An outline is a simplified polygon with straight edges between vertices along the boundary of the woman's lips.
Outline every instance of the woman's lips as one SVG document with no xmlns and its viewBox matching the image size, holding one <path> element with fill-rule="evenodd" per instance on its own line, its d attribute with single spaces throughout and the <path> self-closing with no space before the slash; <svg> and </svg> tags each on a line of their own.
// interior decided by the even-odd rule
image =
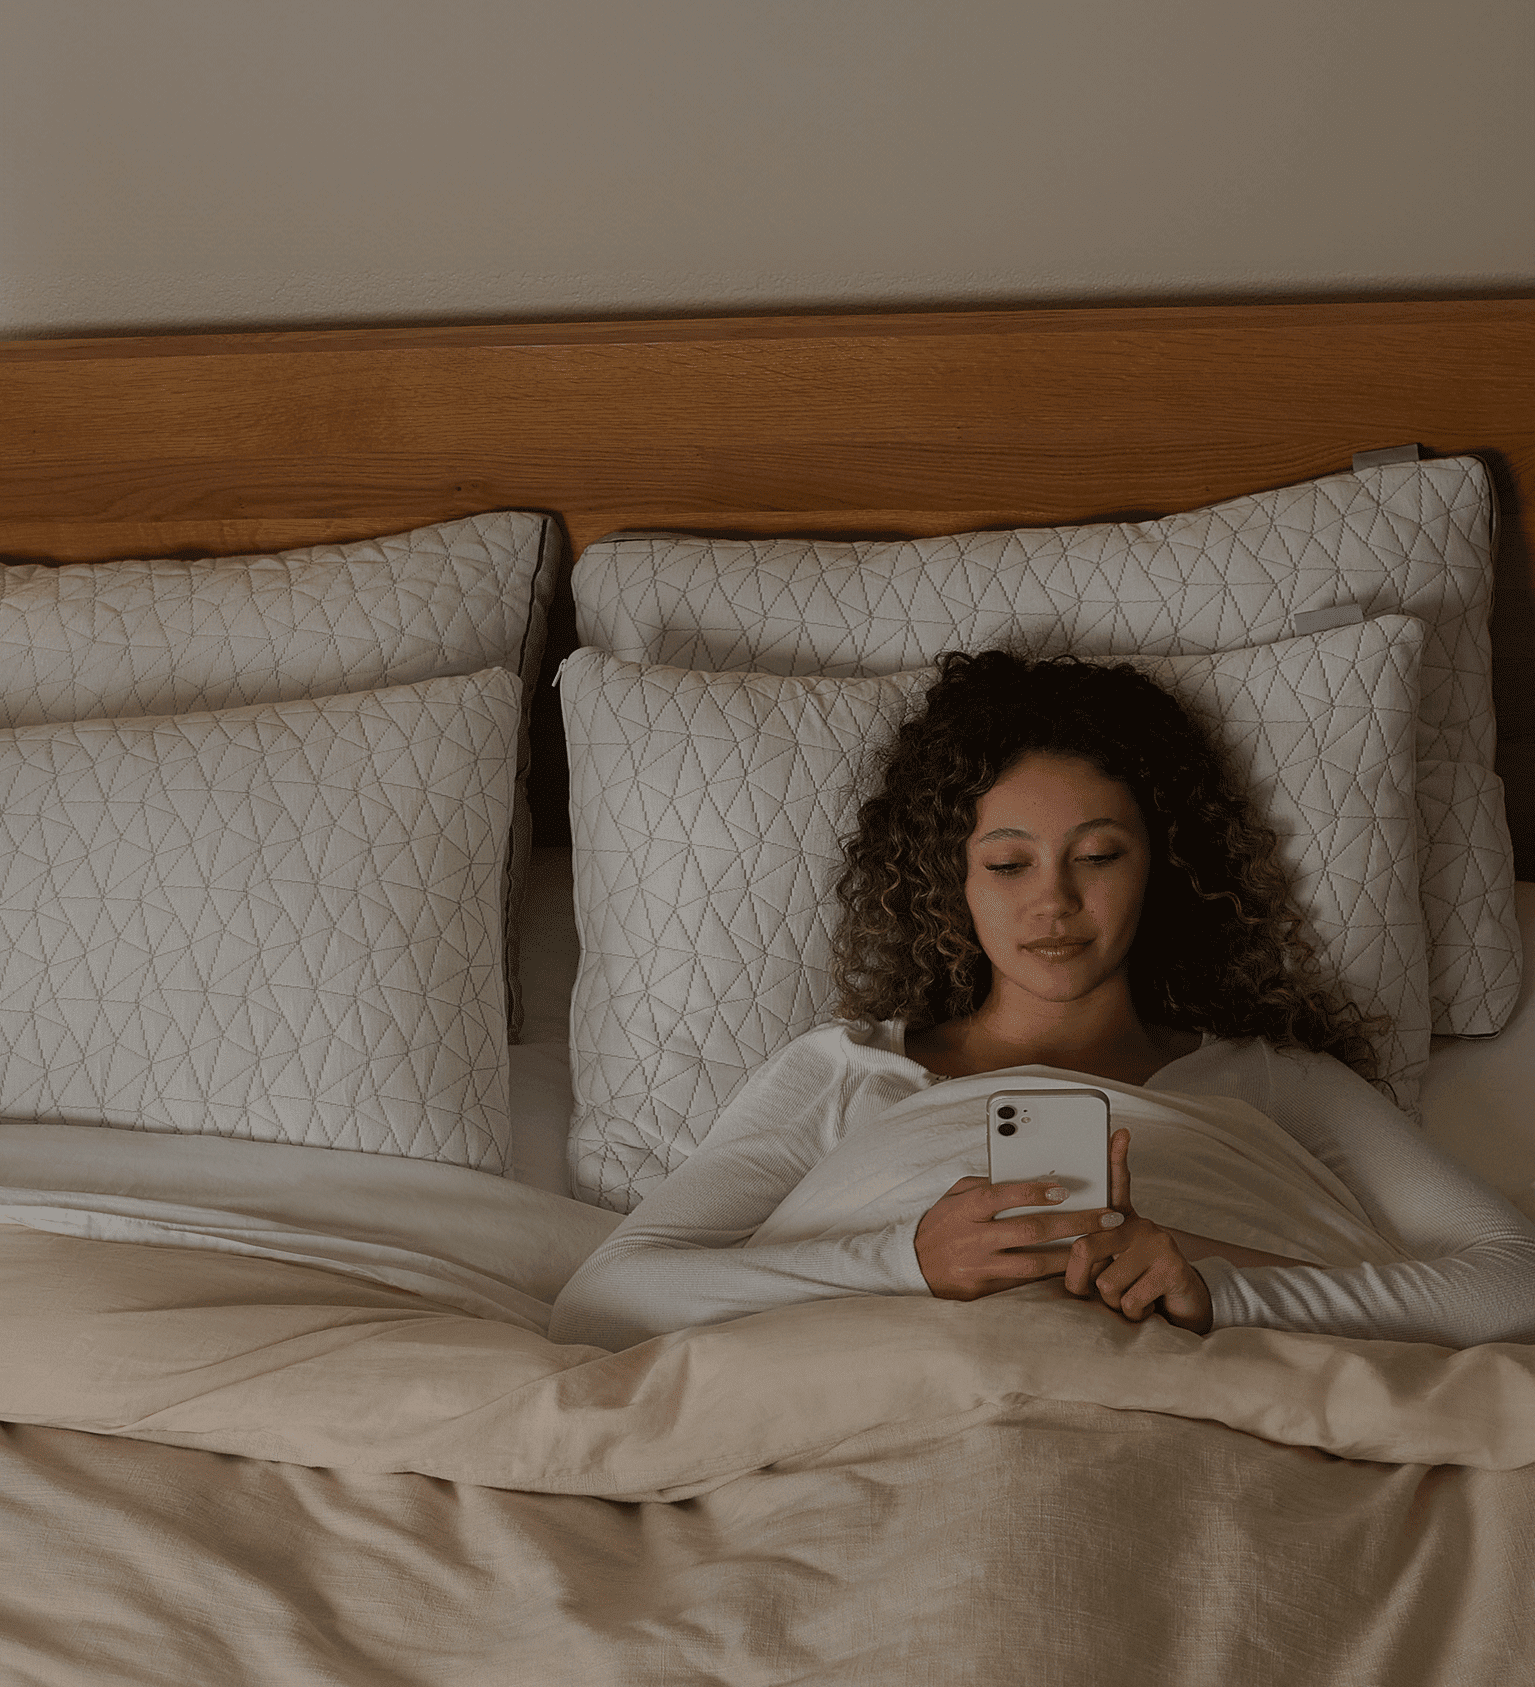
<svg viewBox="0 0 1535 1687">
<path fill-rule="evenodd" d="M 1090 940 L 1044 939 L 1022 946 L 1025 952 L 1046 959 L 1061 959 L 1073 956 L 1089 945 Z"/>
</svg>

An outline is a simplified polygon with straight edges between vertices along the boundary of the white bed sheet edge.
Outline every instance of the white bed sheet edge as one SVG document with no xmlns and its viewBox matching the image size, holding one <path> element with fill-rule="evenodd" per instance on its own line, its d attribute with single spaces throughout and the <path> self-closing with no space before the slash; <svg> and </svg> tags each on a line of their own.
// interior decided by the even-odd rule
<svg viewBox="0 0 1535 1687">
<path fill-rule="evenodd" d="M 0 1120 L 0 1221 L 67 1235 L 148 1245 L 204 1248 L 324 1267 L 425 1296 L 470 1313 L 546 1333 L 550 1305 L 573 1271 L 619 1222 L 620 1216 L 495 1174 L 407 1158 L 296 1145 Z"/>
</svg>

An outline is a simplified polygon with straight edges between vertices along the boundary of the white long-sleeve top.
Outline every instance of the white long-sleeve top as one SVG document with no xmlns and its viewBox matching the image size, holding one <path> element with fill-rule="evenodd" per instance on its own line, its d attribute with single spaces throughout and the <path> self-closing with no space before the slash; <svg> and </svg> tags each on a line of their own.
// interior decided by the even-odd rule
<svg viewBox="0 0 1535 1687">
<path fill-rule="evenodd" d="M 905 1054 L 903 1025 L 833 1022 L 803 1035 L 770 1059 L 732 1098 L 694 1153 L 631 1213 L 572 1277 L 554 1304 L 549 1338 L 619 1350 L 659 1334 L 800 1301 L 860 1294 L 930 1294 L 915 1254 L 916 1218 L 851 1236 L 743 1247 L 805 1174 L 855 1126 L 942 1080 Z M 1517 1208 L 1435 1147 L 1369 1084 L 1331 1056 L 1207 1038 L 1203 1046 L 1159 1069 L 1147 1090 L 1242 1099 L 1281 1126 L 1350 1188 L 1375 1226 L 1409 1258 L 1390 1265 L 1236 1267 L 1217 1255 L 1191 1261 L 1210 1289 L 1214 1328 L 1242 1325 L 1464 1347 L 1492 1341 L 1535 1342 L 1535 1226 Z"/>
</svg>

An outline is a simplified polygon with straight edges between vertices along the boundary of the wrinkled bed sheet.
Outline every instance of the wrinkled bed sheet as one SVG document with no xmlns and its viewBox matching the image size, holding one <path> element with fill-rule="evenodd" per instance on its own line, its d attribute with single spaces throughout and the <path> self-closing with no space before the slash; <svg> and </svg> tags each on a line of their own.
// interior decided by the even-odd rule
<svg viewBox="0 0 1535 1687">
<path fill-rule="evenodd" d="M 253 1146 L 205 1140 L 170 1185 L 152 1161 L 189 1143 L 74 1129 L 67 1165 L 36 1127 L 5 1127 L 0 1277 L 0 1561 L 0 1680 L 408 1684 L 531 1682 L 1079 1682 L 1126 1671 L 1139 1683 L 1490 1683 L 1535 1646 L 1526 1595 L 1535 1553 L 1535 1350 L 1507 1344 L 1465 1350 L 1237 1329 L 1198 1338 L 1154 1318 L 1137 1327 L 1049 1282 L 970 1304 L 864 1296 L 798 1306 L 659 1339 L 618 1355 L 548 1344 L 538 1311 L 614 1220 L 551 1195 L 457 1169 L 393 1162 L 365 1173 L 367 1200 L 340 1196 L 355 1157 L 281 1147 L 226 1181 Z M 1164 1124 L 1208 1143 L 1249 1122 L 1174 1110 Z M 831 1181 L 784 1221 L 836 1223 Z M 879 1203 L 864 1168 L 840 1197 Z"/>
<path fill-rule="evenodd" d="M 0 1680 L 36 1687 L 744 1687 L 774 1682 L 856 1687 L 1076 1687 L 1101 1682 L 1163 1687 L 1506 1687 L 1535 1650 L 1529 1591 L 1535 1505 L 1529 1474 L 1342 1460 L 1194 1420 L 1034 1399 L 979 1425 L 895 1452 L 849 1445 L 835 1462 L 751 1472 L 687 1502 L 634 1504 L 282 1464 L 44 1428 L 0 1429 Z"/>
</svg>

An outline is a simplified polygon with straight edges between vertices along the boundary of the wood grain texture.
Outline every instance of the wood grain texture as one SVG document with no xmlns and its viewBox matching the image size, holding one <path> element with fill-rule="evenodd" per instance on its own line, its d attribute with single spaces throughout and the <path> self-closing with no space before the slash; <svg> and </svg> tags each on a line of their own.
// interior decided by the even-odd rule
<svg viewBox="0 0 1535 1687">
<path fill-rule="evenodd" d="M 1480 451 L 1492 465 L 1504 514 L 1494 637 L 1495 682 L 1522 876 L 1535 875 L 1535 299 L 1487 299 L 742 318 L 39 341 L 0 345 L 0 557 L 70 561 L 124 556 L 229 554 L 376 535 L 493 507 L 556 511 L 576 549 L 619 528 L 842 534 L 917 534 L 1161 514 L 1347 467 L 1354 451 L 1414 441 L 1435 455 Z M 540 795 L 545 826 L 559 810 L 551 788 Z M 572 635 L 564 617 L 550 659 Z"/>
</svg>

